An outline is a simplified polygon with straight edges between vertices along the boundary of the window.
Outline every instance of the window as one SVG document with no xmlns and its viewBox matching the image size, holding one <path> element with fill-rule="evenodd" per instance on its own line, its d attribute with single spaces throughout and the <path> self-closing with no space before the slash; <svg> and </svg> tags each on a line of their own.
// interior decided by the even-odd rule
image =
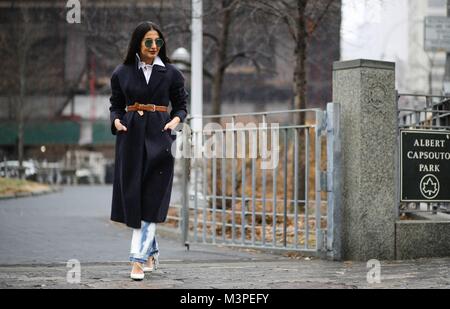
<svg viewBox="0 0 450 309">
<path fill-rule="evenodd" d="M 429 8 L 433 8 L 442 9 L 446 7 L 446 0 L 428 0 L 428 6 Z"/>
</svg>

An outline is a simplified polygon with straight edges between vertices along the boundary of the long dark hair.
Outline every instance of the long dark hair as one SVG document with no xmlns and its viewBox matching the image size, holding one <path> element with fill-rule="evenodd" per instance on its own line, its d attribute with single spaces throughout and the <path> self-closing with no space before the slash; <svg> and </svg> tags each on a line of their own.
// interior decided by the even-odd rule
<svg viewBox="0 0 450 309">
<path fill-rule="evenodd" d="M 164 63 L 170 63 L 171 61 L 167 55 L 166 46 L 166 41 L 161 31 L 155 23 L 148 21 L 139 24 L 135 29 L 132 34 L 131 39 L 129 43 L 127 54 L 124 60 L 124 64 L 134 64 L 136 61 L 136 53 L 140 54 L 140 49 L 142 40 L 147 32 L 151 30 L 158 32 L 160 38 L 164 39 L 164 45 L 160 49 L 158 55 Z"/>
</svg>

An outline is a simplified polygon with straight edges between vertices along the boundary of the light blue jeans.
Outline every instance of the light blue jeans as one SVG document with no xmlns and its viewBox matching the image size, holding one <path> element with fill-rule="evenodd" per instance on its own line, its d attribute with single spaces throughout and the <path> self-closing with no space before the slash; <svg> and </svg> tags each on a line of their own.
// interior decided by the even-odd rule
<svg viewBox="0 0 450 309">
<path fill-rule="evenodd" d="M 154 256 L 159 254 L 159 249 L 158 244 L 156 238 L 156 223 L 152 223 L 143 221 L 142 220 L 140 229 L 133 229 L 133 232 L 129 257 L 130 261 L 135 262 L 145 263 L 150 256 Z"/>
</svg>

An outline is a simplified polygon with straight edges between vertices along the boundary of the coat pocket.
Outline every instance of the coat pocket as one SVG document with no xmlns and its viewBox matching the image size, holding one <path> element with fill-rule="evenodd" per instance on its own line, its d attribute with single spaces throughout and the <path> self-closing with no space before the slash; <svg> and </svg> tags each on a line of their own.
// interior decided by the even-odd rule
<svg viewBox="0 0 450 309">
<path fill-rule="evenodd" d="M 129 127 L 128 115 L 127 113 L 120 119 L 120 123 L 127 128 L 127 131 L 122 131 L 124 130 L 118 131 L 117 132 L 117 133 L 122 134 L 126 134 L 130 128 Z"/>
<path fill-rule="evenodd" d="M 176 131 L 169 128 L 166 131 L 168 135 L 172 142 L 173 141 L 176 139 Z"/>
</svg>

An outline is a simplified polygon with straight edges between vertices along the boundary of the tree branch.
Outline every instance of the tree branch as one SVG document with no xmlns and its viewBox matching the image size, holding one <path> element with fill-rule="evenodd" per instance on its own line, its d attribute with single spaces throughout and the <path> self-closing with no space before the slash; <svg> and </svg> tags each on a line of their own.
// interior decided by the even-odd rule
<svg viewBox="0 0 450 309">
<path fill-rule="evenodd" d="M 308 36 L 311 36 L 320 24 L 325 16 L 328 12 L 331 5 L 335 0 L 328 0 L 328 2 L 316 21 L 313 24 L 310 31 L 308 32 Z"/>
</svg>

